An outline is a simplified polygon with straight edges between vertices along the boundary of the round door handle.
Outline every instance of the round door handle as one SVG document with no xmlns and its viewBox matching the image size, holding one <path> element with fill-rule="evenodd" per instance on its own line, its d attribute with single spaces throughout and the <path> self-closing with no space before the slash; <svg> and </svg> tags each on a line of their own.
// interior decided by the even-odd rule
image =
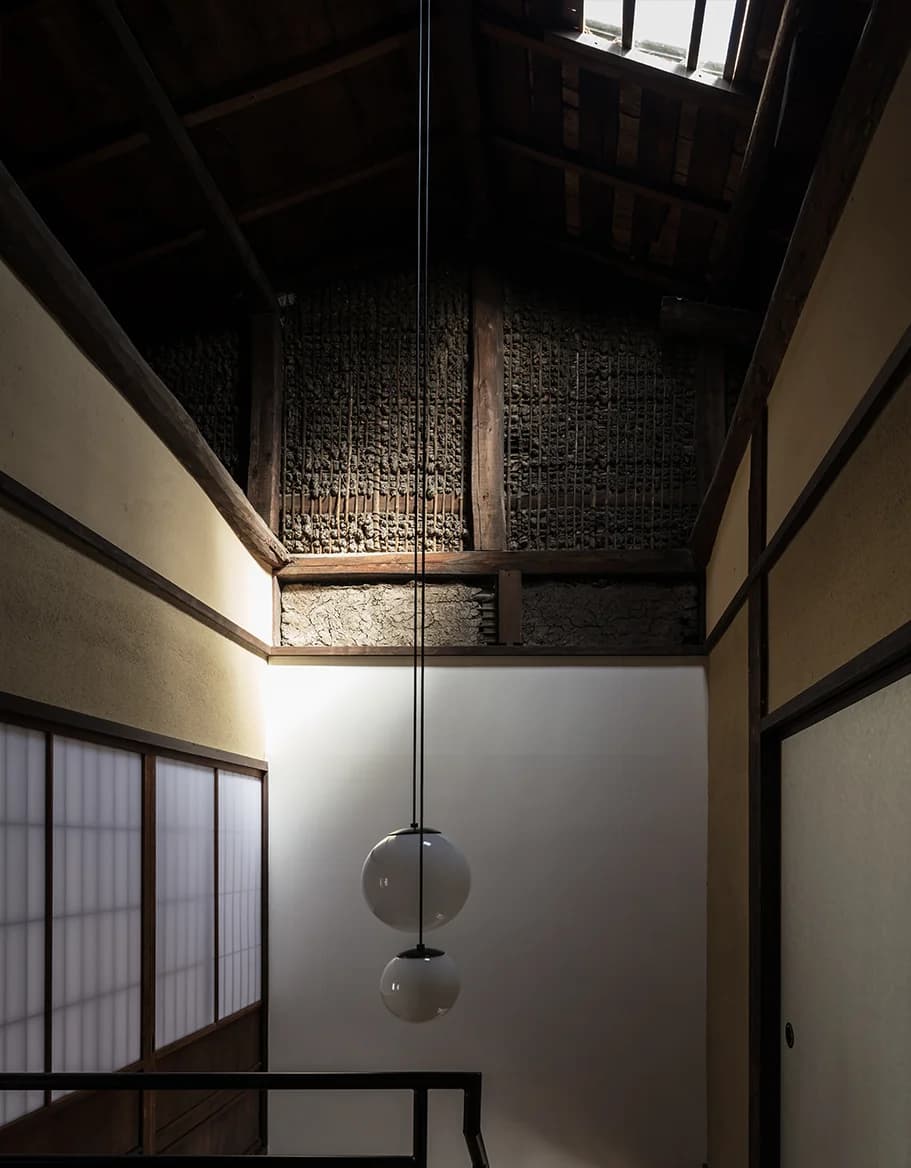
<svg viewBox="0 0 911 1168">
<path fill-rule="evenodd" d="M 789 1021 L 785 1027 L 785 1040 L 788 1048 L 793 1048 L 795 1041 L 795 1033 L 792 1025 Z"/>
</svg>

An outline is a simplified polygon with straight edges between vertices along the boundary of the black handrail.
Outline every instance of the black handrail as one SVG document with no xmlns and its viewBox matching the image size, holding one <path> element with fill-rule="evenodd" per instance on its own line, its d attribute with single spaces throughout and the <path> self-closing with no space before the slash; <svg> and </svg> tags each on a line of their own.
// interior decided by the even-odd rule
<svg viewBox="0 0 911 1168">
<path fill-rule="evenodd" d="M 293 1168 L 427 1168 L 428 1126 L 428 1094 L 430 1090 L 460 1090 L 463 1094 L 463 1132 L 472 1168 L 490 1168 L 480 1127 L 482 1076 L 476 1072 L 414 1071 L 374 1072 L 234 1072 L 139 1072 L 104 1072 L 0 1073 L 0 1090 L 101 1091 L 178 1091 L 201 1090 L 217 1091 L 374 1090 L 410 1090 L 413 1098 L 412 1149 L 411 1156 L 265 1156 Z M 54 1168 L 70 1165 L 95 1165 L 99 1168 L 135 1168 L 137 1155 L 102 1156 L 94 1155 L 15 1155 L 0 1155 L 1 1168 Z M 224 1168 L 249 1168 L 250 1156 L 197 1156 L 192 1159 Z M 154 1161 L 156 1168 L 186 1168 L 187 1156 L 152 1155 L 140 1157 Z"/>
</svg>

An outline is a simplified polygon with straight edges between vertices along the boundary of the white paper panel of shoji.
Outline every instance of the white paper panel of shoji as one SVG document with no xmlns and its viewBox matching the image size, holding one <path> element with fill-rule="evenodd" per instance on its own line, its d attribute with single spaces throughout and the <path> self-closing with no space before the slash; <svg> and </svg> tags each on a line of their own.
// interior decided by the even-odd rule
<svg viewBox="0 0 911 1168">
<path fill-rule="evenodd" d="M 2 888 L 0 894 L 0 1067 L 4 1071 L 44 1071 L 45 817 L 45 737 L 42 733 L 0 724 L 0 827 Z M 8 1122 L 43 1104 L 43 1092 L 0 1092 L 0 1123 Z"/>
<path fill-rule="evenodd" d="M 197 765 L 161 759 L 156 763 L 156 884 L 157 917 L 156 926 L 156 1046 L 160 1048 L 214 1022 L 214 946 L 214 770 Z"/>
<path fill-rule="evenodd" d="M 219 771 L 219 1017 L 225 1017 L 259 1000 L 261 993 L 261 918 L 262 840 L 261 785 L 258 780 L 244 775 Z"/>
<path fill-rule="evenodd" d="M 142 761 L 140 754 L 55 736 L 53 799 L 53 992 L 52 1069 L 59 1071 L 109 1071 L 126 1066 L 140 1059 L 141 872 Z"/>
</svg>

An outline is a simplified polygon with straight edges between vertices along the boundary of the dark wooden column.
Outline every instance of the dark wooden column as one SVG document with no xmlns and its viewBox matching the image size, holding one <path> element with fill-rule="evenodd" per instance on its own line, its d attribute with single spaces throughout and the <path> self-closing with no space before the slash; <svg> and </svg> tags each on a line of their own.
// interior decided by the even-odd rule
<svg viewBox="0 0 911 1168">
<path fill-rule="evenodd" d="M 282 339 L 279 315 L 273 312 L 252 315 L 250 324 L 250 442 L 247 483 L 247 495 L 255 509 L 273 531 L 277 532 L 280 520 L 279 507 L 279 482 L 281 471 L 281 440 L 283 384 Z"/>
<path fill-rule="evenodd" d="M 471 417 L 471 492 L 473 545 L 475 549 L 502 550 L 507 546 L 504 473 L 504 436 L 503 289 L 499 275 L 486 265 L 480 263 L 474 269 L 472 293 L 472 333 L 473 355 Z"/>
</svg>

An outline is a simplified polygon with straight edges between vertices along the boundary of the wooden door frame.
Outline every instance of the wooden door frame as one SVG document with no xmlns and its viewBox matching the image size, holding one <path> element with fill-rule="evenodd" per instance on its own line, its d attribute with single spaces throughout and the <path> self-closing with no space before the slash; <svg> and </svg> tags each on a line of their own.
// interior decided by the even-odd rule
<svg viewBox="0 0 911 1168">
<path fill-rule="evenodd" d="M 751 995 L 751 1108 L 756 1140 L 751 1142 L 750 1168 L 780 1168 L 781 1130 L 781 833 L 781 746 L 786 739 L 834 715 L 911 674 L 911 621 L 760 720 L 758 810 L 762 825 L 761 842 L 755 862 L 750 868 L 750 898 L 756 921 L 759 963 L 756 993 Z"/>
</svg>

